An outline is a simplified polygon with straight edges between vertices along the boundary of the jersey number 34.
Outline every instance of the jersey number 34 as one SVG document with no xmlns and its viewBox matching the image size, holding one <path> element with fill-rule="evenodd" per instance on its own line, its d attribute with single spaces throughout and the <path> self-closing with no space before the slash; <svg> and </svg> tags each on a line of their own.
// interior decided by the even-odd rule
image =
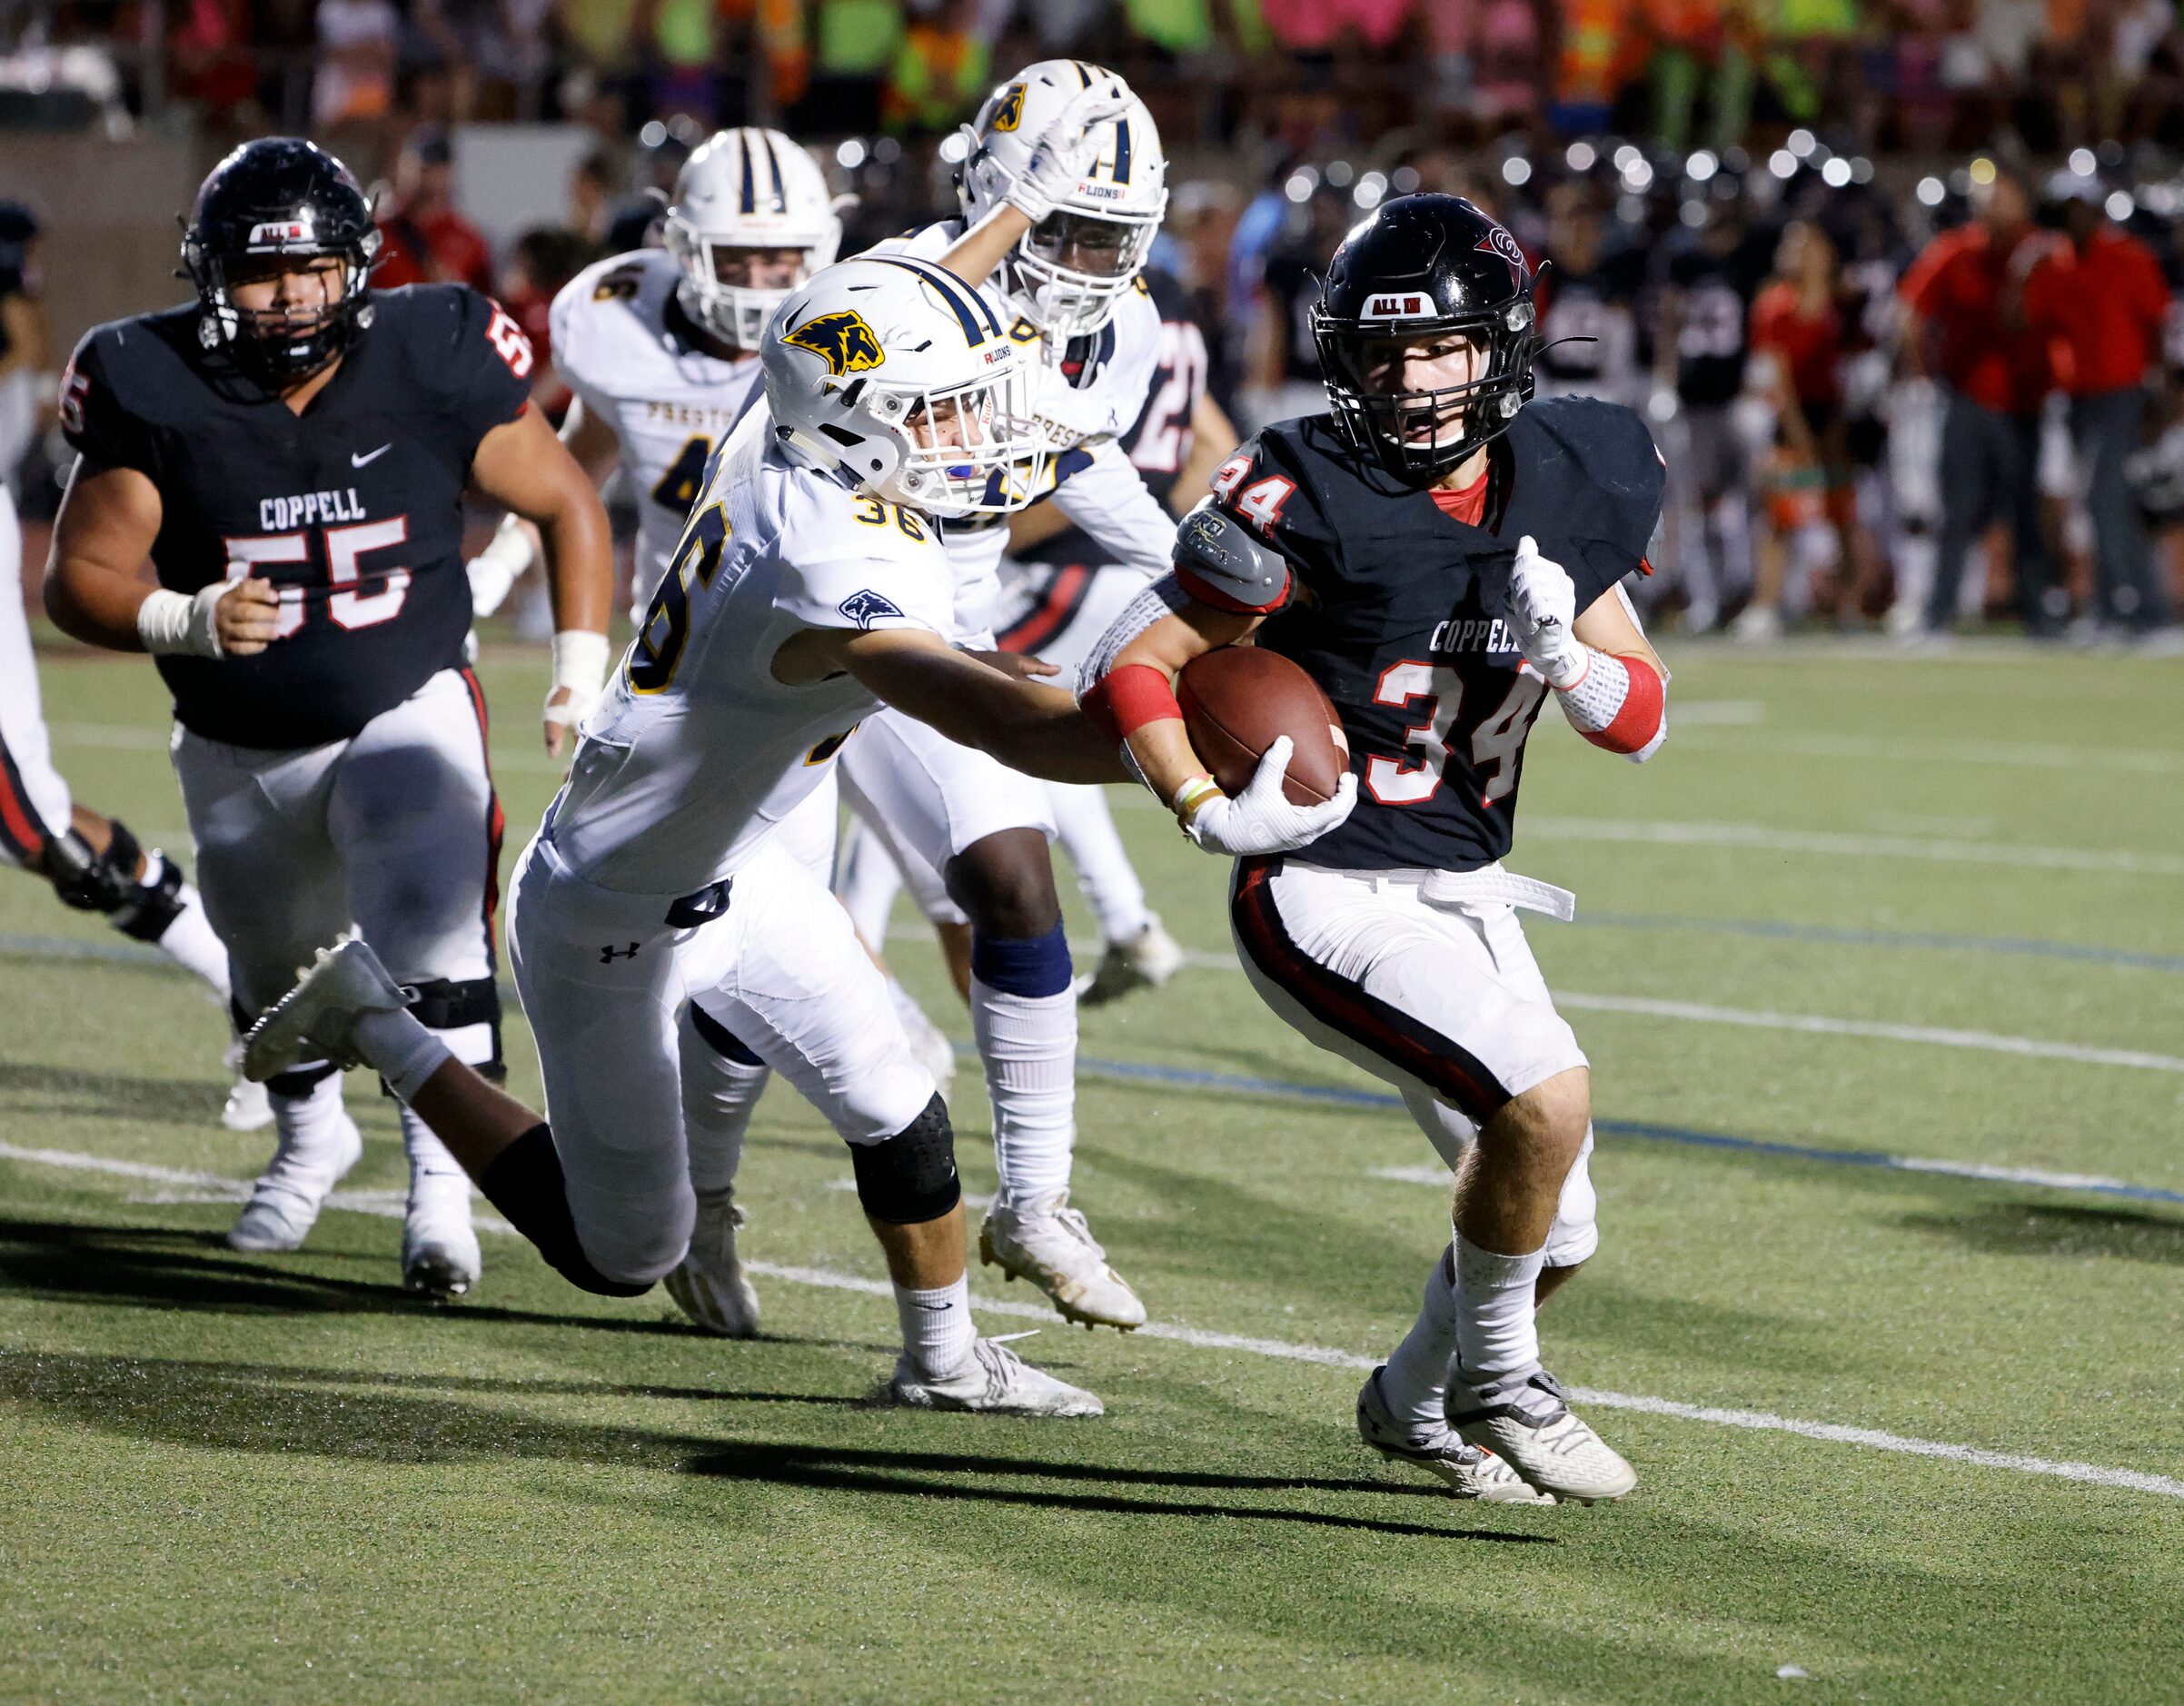
<svg viewBox="0 0 2184 1706">
<path fill-rule="evenodd" d="M 1405 660 L 1384 670 L 1375 687 L 1375 704 L 1401 708 L 1423 699 L 1425 720 L 1405 729 L 1405 745 L 1419 760 L 1413 764 L 1377 755 L 1368 761 L 1364 780 L 1370 796 L 1381 805 L 1413 806 L 1430 800 L 1441 786 L 1445 764 L 1454 752 L 1465 685 L 1460 673 L 1452 667 Z M 1469 759 L 1479 782 L 1482 806 L 1489 806 L 1510 792 L 1515 783 L 1515 761 L 1545 694 L 1545 681 L 1528 670 L 1517 675 L 1502 704 L 1471 730 Z"/>
</svg>

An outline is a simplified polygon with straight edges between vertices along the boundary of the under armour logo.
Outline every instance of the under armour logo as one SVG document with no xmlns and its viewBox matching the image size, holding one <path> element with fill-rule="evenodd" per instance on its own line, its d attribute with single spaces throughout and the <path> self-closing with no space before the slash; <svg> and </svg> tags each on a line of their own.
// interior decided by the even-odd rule
<svg viewBox="0 0 2184 1706">
<path fill-rule="evenodd" d="M 617 957 L 634 958 L 641 947 L 640 942 L 631 941 L 626 949 L 618 949 L 611 945 L 602 946 L 601 961 L 602 965 L 611 964 Z"/>
</svg>

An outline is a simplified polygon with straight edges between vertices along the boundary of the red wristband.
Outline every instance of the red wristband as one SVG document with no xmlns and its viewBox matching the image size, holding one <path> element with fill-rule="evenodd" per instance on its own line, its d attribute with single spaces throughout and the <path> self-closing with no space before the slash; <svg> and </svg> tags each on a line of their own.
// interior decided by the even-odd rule
<svg viewBox="0 0 2184 1706">
<path fill-rule="evenodd" d="M 1656 670 L 1643 658 L 1623 655 L 1620 660 L 1627 672 L 1629 683 L 1623 702 L 1607 726 L 1584 737 L 1597 746 L 1623 755 L 1643 750 L 1662 730 L 1664 708 L 1664 683 Z"/>
<path fill-rule="evenodd" d="M 1158 720 L 1181 719 L 1182 711 L 1168 678 L 1159 669 L 1145 664 L 1130 664 L 1110 671 L 1082 699 L 1080 705 L 1089 718 L 1118 746 L 1138 729 Z"/>
</svg>

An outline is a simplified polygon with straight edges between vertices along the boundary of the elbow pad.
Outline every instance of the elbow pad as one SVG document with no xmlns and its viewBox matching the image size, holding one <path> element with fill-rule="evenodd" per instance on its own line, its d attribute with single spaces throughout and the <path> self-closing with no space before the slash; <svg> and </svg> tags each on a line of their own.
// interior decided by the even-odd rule
<svg viewBox="0 0 2184 1706">
<path fill-rule="evenodd" d="M 1211 498 L 1201 501 L 1184 519 L 1177 531 L 1173 554 L 1176 578 L 1189 596 L 1216 608 L 1239 613 L 1271 613 L 1286 602 L 1292 584 L 1288 560 L 1278 551 L 1260 541 L 1236 519 L 1213 505 Z"/>
</svg>

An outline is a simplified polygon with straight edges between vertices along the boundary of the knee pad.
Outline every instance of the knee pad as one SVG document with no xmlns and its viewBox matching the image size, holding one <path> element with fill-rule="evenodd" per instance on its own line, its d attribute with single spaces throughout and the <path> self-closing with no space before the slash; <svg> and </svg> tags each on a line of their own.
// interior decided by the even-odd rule
<svg viewBox="0 0 2184 1706">
<path fill-rule="evenodd" d="M 947 1214 L 960 1202 L 961 1189 L 954 1158 L 952 1127 L 943 1101 L 937 1092 L 914 1121 L 901 1132 L 879 1143 L 850 1145 L 858 1196 L 868 1215 L 885 1224 L 904 1225 L 926 1223 Z"/>
<path fill-rule="evenodd" d="M 565 1179 L 548 1125 L 541 1123 L 521 1136 L 495 1158 L 478 1183 L 481 1191 L 562 1276 L 579 1288 L 596 1294 L 624 1297 L 642 1295 L 654 1283 L 612 1280 L 594 1267 L 581 1248 L 568 1204 Z"/>
<path fill-rule="evenodd" d="M 479 1075 L 498 1085 L 506 1079 L 506 1068 L 502 1056 L 501 1029 L 501 1008 L 496 981 L 490 977 L 466 980 L 434 979 L 412 985 L 415 998 L 409 1011 L 428 1029 L 442 1033 L 483 1024 L 490 1027 L 490 1052 L 484 1061 L 467 1062 Z"/>
<path fill-rule="evenodd" d="M 1545 1265 L 1559 1268 L 1573 1267 L 1590 1258 L 1597 1249 L 1600 1237 L 1596 1222 L 1597 1196 L 1589 1176 L 1589 1158 L 1594 1146 L 1591 1127 L 1565 1178 L 1545 1247 Z"/>
</svg>

